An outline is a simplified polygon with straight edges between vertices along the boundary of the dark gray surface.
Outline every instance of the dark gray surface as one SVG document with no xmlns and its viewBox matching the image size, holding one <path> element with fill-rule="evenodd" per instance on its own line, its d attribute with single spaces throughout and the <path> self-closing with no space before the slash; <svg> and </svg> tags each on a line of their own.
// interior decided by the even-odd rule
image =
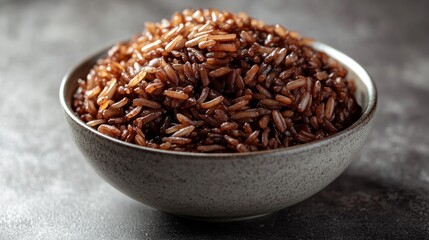
<svg viewBox="0 0 429 240">
<path fill-rule="evenodd" d="M 241 239 L 316 238 L 429 238 L 429 81 L 429 5 L 427 1 L 343 1 L 339 0 L 319 1 L 224 1 L 112 1 L 0 1 L 0 239 Z M 58 101 L 58 90 L 63 74 L 81 59 L 107 45 L 141 31 L 144 21 L 157 21 L 177 10 L 193 6 L 213 6 L 234 11 L 242 10 L 269 23 L 279 23 L 333 46 L 353 57 L 367 69 L 377 82 L 380 98 L 375 127 L 360 157 L 349 167 L 345 173 L 326 189 L 304 202 L 264 218 L 246 222 L 222 224 L 198 223 L 169 216 L 129 199 L 101 180 L 89 166 L 73 143 Z"/>
</svg>

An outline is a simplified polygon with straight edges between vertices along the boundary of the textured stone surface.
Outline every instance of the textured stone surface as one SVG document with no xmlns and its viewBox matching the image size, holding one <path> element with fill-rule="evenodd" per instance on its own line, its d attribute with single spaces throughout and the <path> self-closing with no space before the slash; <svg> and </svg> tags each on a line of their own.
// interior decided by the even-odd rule
<svg viewBox="0 0 429 240">
<path fill-rule="evenodd" d="M 427 238 L 429 234 L 429 109 L 429 20 L 427 14 L 428 1 L 343 1 L 339 0 L 317 1 L 246 1 L 152 1 L 17 1 L 0 1 L 0 239 L 242 239 L 311 238 Z M 156 21 L 176 10 L 193 6 L 211 6 L 236 11 L 242 10 L 269 23 L 279 22 L 290 28 L 329 44 L 350 55 L 363 65 L 375 79 L 379 92 L 379 106 L 374 129 L 361 155 L 340 178 L 324 190 L 306 201 L 272 215 L 253 221 L 223 224 L 198 223 L 169 216 L 127 198 L 98 177 L 85 161 L 73 142 L 58 101 L 58 87 L 65 72 L 84 57 L 116 41 L 126 38 L 142 29 L 144 21 Z"/>
</svg>

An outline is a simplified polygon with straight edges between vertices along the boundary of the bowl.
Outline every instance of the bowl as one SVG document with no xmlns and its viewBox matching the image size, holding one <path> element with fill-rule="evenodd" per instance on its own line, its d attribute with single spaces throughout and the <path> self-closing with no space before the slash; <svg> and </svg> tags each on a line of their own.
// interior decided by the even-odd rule
<svg viewBox="0 0 429 240">
<path fill-rule="evenodd" d="M 78 78 L 84 78 L 99 58 L 106 56 L 106 49 L 88 58 L 71 70 L 63 79 L 60 90 L 60 100 L 75 141 L 85 157 L 98 174 L 113 186 L 126 195 L 149 206 L 171 214 L 195 219 L 213 221 L 227 221 L 247 219 L 264 215 L 287 207 L 304 200 L 321 190 L 339 176 L 357 155 L 363 146 L 372 125 L 372 120 L 376 109 L 377 95 L 375 85 L 365 70 L 355 61 L 339 51 L 320 42 L 314 42 L 312 47 L 325 53 L 345 66 L 349 71 L 349 77 L 355 80 L 357 90 L 355 94 L 358 102 L 362 107 L 362 115 L 353 125 L 338 133 L 322 140 L 281 149 L 244 153 L 196 153 L 168 151 L 139 146 L 109 137 L 88 126 L 75 115 L 71 106 L 73 92 L 78 88 Z"/>
</svg>

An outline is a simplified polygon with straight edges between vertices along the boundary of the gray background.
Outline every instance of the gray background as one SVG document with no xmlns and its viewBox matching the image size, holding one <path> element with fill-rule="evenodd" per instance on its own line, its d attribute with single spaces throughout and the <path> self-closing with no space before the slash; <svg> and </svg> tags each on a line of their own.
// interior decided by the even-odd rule
<svg viewBox="0 0 429 240">
<path fill-rule="evenodd" d="M 0 239 L 241 239 L 276 239 L 288 236 L 295 238 L 429 238 L 429 100 L 429 1 L 344 1 L 340 0 L 318 1 L 167 1 L 84 1 L 0 1 Z M 353 57 L 364 66 L 375 79 L 380 97 L 375 126 L 362 153 L 346 172 L 327 188 L 304 202 L 264 218 L 246 222 L 219 224 L 198 223 L 169 216 L 128 198 L 100 179 L 85 161 L 73 142 L 58 101 L 58 90 L 62 75 L 81 59 L 116 41 L 124 39 L 142 30 L 144 21 L 156 21 L 186 7 L 211 6 L 234 11 L 244 11 L 269 23 L 281 23 L 289 28 L 338 48 Z"/>
</svg>

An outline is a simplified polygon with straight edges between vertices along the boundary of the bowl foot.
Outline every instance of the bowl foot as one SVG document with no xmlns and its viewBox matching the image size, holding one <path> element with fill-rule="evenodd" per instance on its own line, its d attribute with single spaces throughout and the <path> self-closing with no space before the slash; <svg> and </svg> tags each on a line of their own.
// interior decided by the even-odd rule
<svg viewBox="0 0 429 240">
<path fill-rule="evenodd" d="M 193 216 L 183 215 L 179 215 L 171 214 L 178 217 L 187 219 L 191 220 L 209 222 L 229 222 L 242 221 L 254 219 L 266 216 L 272 214 L 272 212 L 268 212 L 270 213 L 267 213 L 256 215 L 241 217 L 203 217 Z"/>
</svg>

